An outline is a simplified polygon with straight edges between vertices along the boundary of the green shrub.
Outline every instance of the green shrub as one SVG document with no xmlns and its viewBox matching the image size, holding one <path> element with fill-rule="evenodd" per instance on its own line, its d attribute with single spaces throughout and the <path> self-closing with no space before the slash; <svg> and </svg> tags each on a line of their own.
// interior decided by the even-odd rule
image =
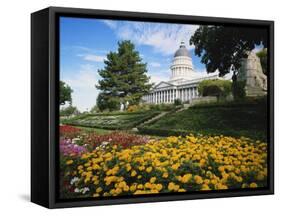
<svg viewBox="0 0 281 216">
<path fill-rule="evenodd" d="M 76 109 L 78 108 L 71 105 L 68 105 L 70 106 L 60 109 L 60 116 L 69 116 L 74 114 L 77 115 L 80 113 L 78 109 Z"/>
<path fill-rule="evenodd" d="M 182 105 L 182 103 L 181 99 L 176 99 L 175 98 L 174 103 L 175 106 Z"/>
<path fill-rule="evenodd" d="M 199 83 L 198 87 L 198 91 L 201 96 L 215 96 L 219 98 L 219 99 L 224 98 L 226 98 L 231 92 L 231 88 L 232 82 L 227 80 L 221 80 L 218 79 L 214 80 L 204 80 Z"/>
</svg>

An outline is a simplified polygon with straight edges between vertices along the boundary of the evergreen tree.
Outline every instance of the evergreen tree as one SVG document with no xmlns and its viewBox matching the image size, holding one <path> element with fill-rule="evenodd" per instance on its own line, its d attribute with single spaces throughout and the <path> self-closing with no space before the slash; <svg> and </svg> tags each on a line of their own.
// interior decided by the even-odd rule
<svg viewBox="0 0 281 216">
<path fill-rule="evenodd" d="M 149 77 L 147 76 L 147 72 L 146 63 L 143 63 L 138 51 L 135 50 L 134 44 L 129 41 L 118 42 L 118 48 L 117 52 L 111 52 L 107 55 L 107 59 L 104 61 L 105 67 L 98 71 L 99 75 L 103 78 L 98 82 L 97 88 L 101 91 L 97 99 L 97 104 L 100 110 L 108 109 L 113 110 L 119 109 L 120 102 L 125 103 L 128 101 L 131 105 L 139 104 L 140 101 L 143 95 L 147 94 L 152 86 L 149 82 Z"/>
<path fill-rule="evenodd" d="M 69 102 L 70 104 L 72 103 L 72 99 L 71 94 L 73 91 L 70 86 L 65 83 L 66 82 L 60 81 L 60 105 L 65 105 L 66 102 Z"/>
</svg>

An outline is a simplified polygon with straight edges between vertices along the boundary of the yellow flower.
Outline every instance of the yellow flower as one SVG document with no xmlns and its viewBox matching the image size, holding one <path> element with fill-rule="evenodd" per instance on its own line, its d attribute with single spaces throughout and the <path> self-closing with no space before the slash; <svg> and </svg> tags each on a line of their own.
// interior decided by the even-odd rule
<svg viewBox="0 0 281 216">
<path fill-rule="evenodd" d="M 190 142 L 195 143 L 196 143 L 197 139 L 195 137 L 191 136 L 188 137 Z"/>
<path fill-rule="evenodd" d="M 151 179 L 150 177 L 150 183 L 154 183 L 156 181 L 156 177 L 152 177 Z"/>
<path fill-rule="evenodd" d="M 185 183 L 189 182 L 192 177 L 192 174 L 185 174 L 181 179 L 182 184 L 183 183 Z"/>
<path fill-rule="evenodd" d="M 103 189 L 100 187 L 99 187 L 96 189 L 96 193 L 100 193 Z"/>
<path fill-rule="evenodd" d="M 135 192 L 133 193 L 137 195 L 140 194 L 146 194 L 147 192 L 146 191 L 138 190 Z"/>
<path fill-rule="evenodd" d="M 128 164 L 126 166 L 126 171 L 130 171 L 131 170 L 131 166 L 132 165 Z"/>
<path fill-rule="evenodd" d="M 104 149 L 96 149 L 91 152 L 83 154 L 79 160 L 71 160 L 64 162 L 67 164 L 77 164 L 77 168 L 68 171 L 63 174 L 67 177 L 70 176 L 76 176 L 81 179 L 82 186 L 87 186 L 91 183 L 95 188 L 92 192 L 93 196 L 111 196 L 135 194 L 144 194 L 155 193 L 168 190 L 172 192 L 185 192 L 184 184 L 192 184 L 195 190 L 227 189 L 229 187 L 236 187 L 235 182 L 243 188 L 263 186 L 267 176 L 267 143 L 257 142 L 251 139 L 245 137 L 237 138 L 225 136 L 205 136 L 201 135 L 195 136 L 192 134 L 186 137 L 171 137 L 152 140 L 146 144 L 133 146 L 127 149 L 109 145 Z M 180 166 L 188 161 L 199 170 L 195 173 L 181 173 L 185 171 Z M 246 181 L 250 176 L 252 172 L 257 172 L 256 179 L 260 185 L 254 182 L 247 184 Z M 126 175 L 122 176 L 120 170 L 125 170 L 131 178 L 126 180 Z M 126 181 L 131 182 L 132 178 L 143 183 L 142 185 L 135 182 L 127 185 Z M 168 187 L 157 182 L 166 182 L 169 178 Z M 220 165 L 215 167 L 210 160 Z M 121 160 L 116 164 L 113 158 Z M 162 173 L 159 177 L 157 173 Z M 106 186 L 99 187 L 101 184 Z M 227 181 L 230 179 L 235 181 Z M 175 179 L 176 182 L 171 182 Z"/>
<path fill-rule="evenodd" d="M 146 167 L 146 172 L 149 173 L 151 172 L 153 168 L 151 166 L 147 168 Z"/>
<path fill-rule="evenodd" d="M 203 182 L 203 180 L 201 176 L 197 175 L 195 175 L 194 178 L 196 184 L 202 184 Z"/>
<path fill-rule="evenodd" d="M 133 192 L 136 190 L 137 186 L 134 184 L 130 186 L 130 191 Z"/>
<path fill-rule="evenodd" d="M 168 176 L 169 176 L 167 172 L 163 173 L 162 177 L 164 178 L 168 178 Z"/>
<path fill-rule="evenodd" d="M 73 163 L 73 160 L 70 160 L 66 161 L 66 164 L 69 165 Z"/>
<path fill-rule="evenodd" d="M 215 188 L 220 190 L 227 189 L 229 188 L 225 185 L 221 183 L 217 183 L 215 186 Z"/>
<path fill-rule="evenodd" d="M 220 172 L 224 172 L 225 168 L 224 166 L 220 166 L 218 169 Z"/>
<path fill-rule="evenodd" d="M 156 184 L 155 188 L 159 191 L 161 191 L 163 187 L 162 184 Z"/>
<path fill-rule="evenodd" d="M 173 170 L 177 170 L 179 168 L 180 164 L 178 163 L 174 164 L 173 163 L 172 168 Z"/>
<path fill-rule="evenodd" d="M 131 173 L 132 178 L 133 177 L 137 175 L 137 173 L 134 169 Z"/>
<path fill-rule="evenodd" d="M 175 191 L 175 192 L 179 190 L 180 186 L 179 188 L 179 185 L 177 185 L 172 182 L 171 181 L 168 185 L 168 189 L 171 191 Z"/>
<path fill-rule="evenodd" d="M 253 182 L 252 184 L 251 182 L 250 186 L 249 184 L 250 188 L 257 188 L 258 185 L 257 184 Z"/>
<path fill-rule="evenodd" d="M 201 188 L 201 190 L 210 190 L 209 186 L 207 184 L 203 184 Z"/>
<path fill-rule="evenodd" d="M 145 185 L 146 188 L 152 188 L 152 184 L 150 182 L 146 182 Z"/>
<path fill-rule="evenodd" d="M 101 196 L 97 193 L 93 194 L 93 197 L 97 197 Z"/>
</svg>

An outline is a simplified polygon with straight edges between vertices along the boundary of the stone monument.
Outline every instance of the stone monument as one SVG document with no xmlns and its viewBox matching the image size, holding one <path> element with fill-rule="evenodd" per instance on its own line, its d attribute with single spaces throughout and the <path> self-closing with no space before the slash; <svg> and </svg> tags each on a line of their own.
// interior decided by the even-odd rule
<svg viewBox="0 0 281 216">
<path fill-rule="evenodd" d="M 267 94 L 267 76 L 263 73 L 261 63 L 259 58 L 254 52 L 250 52 L 247 58 L 243 59 L 242 62 L 237 78 L 237 81 L 245 81 L 245 88 L 246 96 L 262 96 Z"/>
</svg>

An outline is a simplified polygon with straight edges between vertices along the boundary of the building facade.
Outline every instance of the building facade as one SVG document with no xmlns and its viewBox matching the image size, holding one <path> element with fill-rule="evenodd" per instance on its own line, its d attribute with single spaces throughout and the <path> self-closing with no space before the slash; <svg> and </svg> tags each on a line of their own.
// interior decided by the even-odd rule
<svg viewBox="0 0 281 216">
<path fill-rule="evenodd" d="M 184 42 L 181 42 L 179 49 L 175 52 L 173 60 L 170 68 L 171 70 L 171 75 L 170 80 L 166 81 L 162 81 L 154 86 L 150 93 L 144 96 L 143 99 L 145 103 L 153 104 L 168 103 L 174 103 L 175 99 L 179 99 L 183 102 L 191 102 L 195 98 L 199 98 L 198 88 L 198 84 L 202 81 L 208 79 L 219 79 L 218 74 L 209 75 L 195 72 L 193 68 L 192 59 L 190 54 L 185 46 Z"/>
</svg>

